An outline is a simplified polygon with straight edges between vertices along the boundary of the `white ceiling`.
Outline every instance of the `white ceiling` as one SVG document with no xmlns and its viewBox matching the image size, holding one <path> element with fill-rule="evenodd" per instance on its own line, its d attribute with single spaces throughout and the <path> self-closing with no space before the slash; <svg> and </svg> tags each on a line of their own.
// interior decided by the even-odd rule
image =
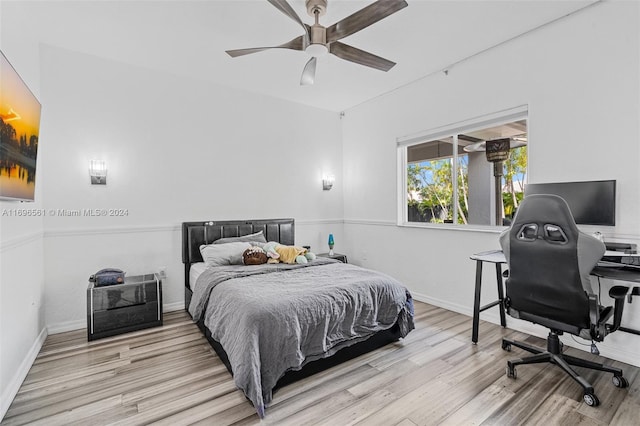
<svg viewBox="0 0 640 426">
<path fill-rule="evenodd" d="M 408 0 L 408 7 L 341 41 L 396 62 L 396 66 L 386 73 L 341 60 L 331 54 L 318 60 L 315 86 L 299 86 L 301 71 L 309 58 L 305 52 L 277 49 L 236 58 L 229 57 L 224 51 L 230 49 L 278 45 L 302 34 L 298 25 L 266 1 L 143 0 L 79 1 L 3 1 L 1 6 L 6 10 L 19 11 L 38 23 L 39 42 L 136 65 L 217 83 L 334 111 L 344 110 L 443 69 L 477 53 L 583 8 L 597 0 L 497 0 Z M 356 0 L 329 0 L 327 14 L 319 20 L 322 25 L 329 26 L 373 2 Z M 309 25 L 314 21 L 306 12 L 304 0 L 288 0 L 300 17 Z"/>
</svg>

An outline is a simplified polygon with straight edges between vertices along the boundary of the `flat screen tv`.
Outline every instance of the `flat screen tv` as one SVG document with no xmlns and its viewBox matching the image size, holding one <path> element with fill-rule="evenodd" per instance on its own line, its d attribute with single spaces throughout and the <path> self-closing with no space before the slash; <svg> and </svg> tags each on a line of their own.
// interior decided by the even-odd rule
<svg viewBox="0 0 640 426">
<path fill-rule="evenodd" d="M 542 183 L 525 185 L 525 197 L 532 194 L 554 194 L 563 198 L 569 206 L 577 224 L 588 225 L 594 225 L 615 226 L 616 184 L 616 180 L 604 180 L 601 181 L 563 182 L 553 183 Z"/>
<path fill-rule="evenodd" d="M 34 201 L 36 168 L 36 161 L 38 148 L 41 105 L 1 51 L 0 53 L 0 199 L 4 199 L 30 201 Z"/>
</svg>

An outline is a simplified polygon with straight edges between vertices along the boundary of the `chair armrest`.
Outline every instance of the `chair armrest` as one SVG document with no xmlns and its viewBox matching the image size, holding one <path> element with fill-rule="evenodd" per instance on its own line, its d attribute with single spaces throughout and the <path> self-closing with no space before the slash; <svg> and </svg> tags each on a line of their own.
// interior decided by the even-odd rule
<svg viewBox="0 0 640 426">
<path fill-rule="evenodd" d="M 593 294 L 589 294 L 588 296 L 589 300 L 589 311 L 590 321 L 592 325 L 598 323 L 599 319 L 599 306 L 598 299 L 597 295 Z"/>
<path fill-rule="evenodd" d="M 627 294 L 629 290 L 629 287 L 623 286 L 614 286 L 610 289 L 609 294 L 609 296 L 617 300 L 619 299 L 623 299 Z"/>
<path fill-rule="evenodd" d="M 600 341 L 604 338 L 604 333 L 602 329 L 602 324 L 600 324 L 600 307 L 597 295 L 593 294 L 588 294 L 589 304 L 590 330 L 591 336 L 593 340 Z"/>
<path fill-rule="evenodd" d="M 613 322 L 612 326 L 607 326 L 607 331 L 612 332 L 618 329 L 621 323 L 624 305 L 626 296 L 630 288 L 623 286 L 613 286 L 609 292 L 609 296 L 615 300 Z"/>
</svg>

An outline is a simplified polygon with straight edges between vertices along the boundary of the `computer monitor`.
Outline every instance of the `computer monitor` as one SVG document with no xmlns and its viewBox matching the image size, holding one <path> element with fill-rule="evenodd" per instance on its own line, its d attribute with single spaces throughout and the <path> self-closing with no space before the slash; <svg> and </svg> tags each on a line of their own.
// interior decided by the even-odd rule
<svg viewBox="0 0 640 426">
<path fill-rule="evenodd" d="M 554 194 L 563 198 L 568 204 L 577 224 L 588 225 L 594 225 L 615 226 L 616 184 L 616 180 L 604 180 L 602 181 L 562 182 L 529 184 L 525 185 L 525 197 L 532 194 Z"/>
</svg>

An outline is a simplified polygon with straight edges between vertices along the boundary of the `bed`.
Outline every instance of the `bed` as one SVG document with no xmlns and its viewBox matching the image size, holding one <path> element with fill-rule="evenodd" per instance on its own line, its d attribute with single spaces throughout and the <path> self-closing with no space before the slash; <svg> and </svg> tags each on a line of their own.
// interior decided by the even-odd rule
<svg viewBox="0 0 640 426">
<path fill-rule="evenodd" d="M 200 247 L 233 250 L 237 240 L 261 233 L 265 240 L 288 246 L 294 246 L 295 226 L 294 219 L 270 219 L 266 220 L 242 220 L 186 222 L 182 223 L 182 258 L 185 269 L 185 307 L 234 378 L 235 383 L 245 394 L 262 419 L 275 389 L 400 339 L 413 329 L 413 304 L 409 291 L 394 279 L 378 272 L 320 257 L 305 264 L 285 264 L 243 265 L 236 262 L 212 264 L 210 254 L 205 255 L 208 266 L 204 262 Z"/>
</svg>

